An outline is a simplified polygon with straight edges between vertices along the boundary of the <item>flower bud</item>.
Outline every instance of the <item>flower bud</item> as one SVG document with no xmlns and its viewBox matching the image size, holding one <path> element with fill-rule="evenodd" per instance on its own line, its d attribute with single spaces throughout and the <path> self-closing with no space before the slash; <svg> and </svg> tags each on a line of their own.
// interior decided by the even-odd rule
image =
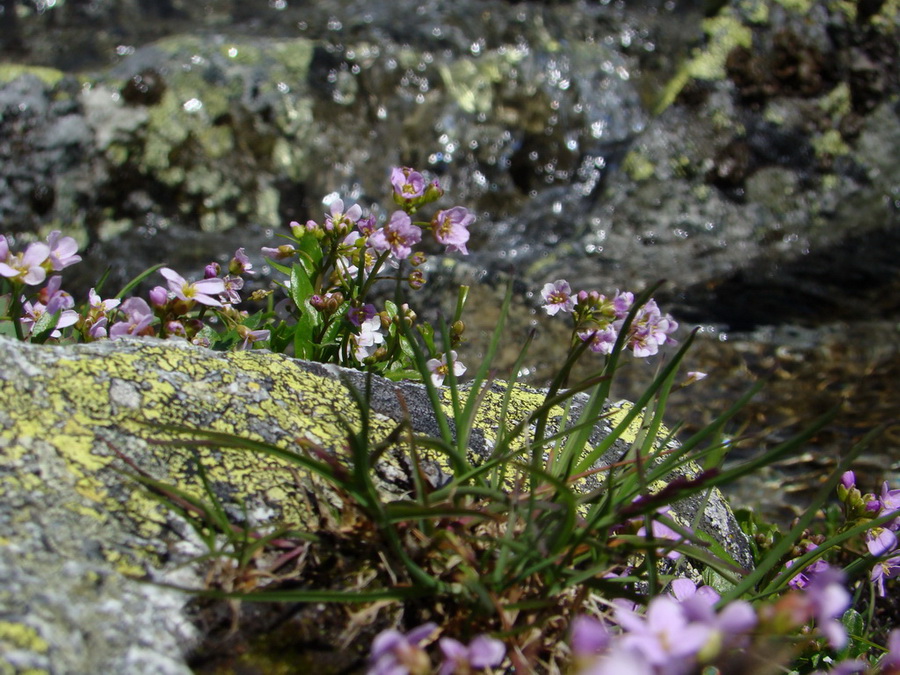
<svg viewBox="0 0 900 675">
<path fill-rule="evenodd" d="M 325 301 L 325 309 L 326 313 L 331 314 L 335 313 L 340 308 L 344 301 L 344 298 L 342 293 L 336 291 L 329 296 Z"/>
<path fill-rule="evenodd" d="M 423 203 L 429 203 L 435 201 L 444 195 L 444 191 L 440 186 L 438 180 L 434 179 L 426 188 L 422 199 Z"/>
<path fill-rule="evenodd" d="M 221 271 L 221 266 L 216 262 L 212 262 L 205 267 L 204 272 L 204 278 L 209 279 L 218 277 Z"/>
<path fill-rule="evenodd" d="M 165 330 L 167 335 L 170 336 L 186 337 L 186 332 L 183 324 L 179 321 L 170 321 L 165 324 Z"/>
<path fill-rule="evenodd" d="M 417 290 L 424 286 L 426 280 L 424 275 L 421 270 L 416 269 L 411 272 L 408 278 L 408 282 L 410 286 L 413 290 Z"/>
<path fill-rule="evenodd" d="M 168 293 L 167 289 L 161 286 L 157 286 L 150 290 L 149 295 L 150 303 L 153 307 L 160 308 L 164 307 L 168 302 Z"/>
<path fill-rule="evenodd" d="M 427 256 L 422 251 L 416 251 L 410 256 L 409 260 L 412 265 L 416 267 L 422 265 L 427 260 Z"/>
</svg>

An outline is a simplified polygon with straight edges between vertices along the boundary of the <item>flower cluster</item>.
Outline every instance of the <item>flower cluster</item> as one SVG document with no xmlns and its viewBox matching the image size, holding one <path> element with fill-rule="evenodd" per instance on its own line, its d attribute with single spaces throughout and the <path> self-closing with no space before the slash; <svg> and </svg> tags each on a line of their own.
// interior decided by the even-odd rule
<svg viewBox="0 0 900 675">
<path fill-rule="evenodd" d="M 434 623 L 426 623 L 404 634 L 395 629 L 388 629 L 377 635 L 372 644 L 367 675 L 428 675 L 433 672 L 431 659 L 426 649 L 439 633 L 439 627 Z M 498 666 L 503 662 L 507 650 L 502 642 L 486 635 L 478 635 L 467 646 L 454 638 L 442 637 L 437 641 L 442 660 L 438 671 L 439 675 L 468 674 Z"/>
<path fill-rule="evenodd" d="M 330 200 L 322 221 L 291 222 L 288 243 L 261 249 L 274 268 L 290 277 L 282 285 L 288 293 L 287 303 L 252 317 L 235 307 L 240 304 L 245 276 L 254 272 L 244 249 L 239 249 L 226 267 L 215 262 L 206 265 L 201 279 L 187 277 L 167 266 L 159 270 L 164 282 L 150 290 L 146 297 L 102 297 L 97 289 L 91 289 L 86 303 L 78 310 L 72 295 L 62 290 L 60 271 L 80 261 L 75 240 L 54 230 L 44 242 L 33 242 L 20 252 L 12 251 L 6 237 L 0 236 L 0 299 L 6 298 L 6 316 L 12 320 L 18 339 L 38 341 L 67 338 L 84 341 L 133 336 L 179 337 L 217 348 L 246 348 L 261 342 L 278 351 L 292 350 L 295 356 L 355 366 L 366 366 L 397 377 L 419 377 L 410 340 L 417 331 L 425 341 L 433 381 L 441 382 L 451 366 L 456 376 L 465 372 L 453 349 L 462 339 L 462 322 L 456 316 L 446 350 L 436 349 L 432 327 L 416 324 L 416 314 L 407 304 L 384 301 L 379 310 L 370 299 L 377 282 L 392 280 L 416 291 L 426 282 L 422 266 L 428 257 L 419 249 L 426 229 L 446 252 L 468 254 L 469 230 L 476 218 L 462 205 L 436 211 L 429 221 L 413 220 L 416 213 L 444 195 L 439 183 L 410 168 L 398 167 L 391 171 L 392 200 L 398 207 L 382 223 L 357 204 L 347 204 L 339 197 Z"/>
<path fill-rule="evenodd" d="M 639 613 L 632 602 L 614 601 L 615 608 L 612 623 L 618 630 L 597 619 L 586 616 L 575 617 L 571 631 L 571 647 L 580 673 L 594 675 L 616 675 L 620 673 L 664 673 L 673 675 L 693 673 L 698 665 L 713 662 L 726 651 L 747 645 L 749 633 L 757 624 L 757 614 L 748 602 L 734 601 L 717 612 L 714 607 L 721 596 L 710 586 L 696 586 L 690 579 L 678 578 L 671 582 L 669 593 L 657 596 L 650 600 L 645 613 Z"/>
<path fill-rule="evenodd" d="M 252 265 L 243 248 L 238 250 L 230 263 L 226 274 L 220 277 L 220 265 L 209 263 L 202 280 L 190 282 L 169 267 L 160 269 L 167 286 L 157 286 L 148 293 L 149 302 L 141 297 L 103 298 L 94 287 L 89 290 L 87 303 L 77 312 L 73 296 L 61 288 L 63 270 L 81 261 L 75 240 L 54 230 L 45 242 L 33 242 L 21 253 L 11 251 L 7 238 L 0 234 L 0 274 L 5 280 L 10 292 L 9 314 L 17 319 L 14 324 L 18 338 L 42 341 L 49 338 L 61 339 L 63 329 L 72 328 L 73 336 L 87 342 L 129 336 L 183 337 L 208 346 L 209 338 L 199 335 L 205 325 L 193 312 L 197 307 L 214 309 L 243 339 L 242 347 L 248 346 L 252 341 L 268 339 L 268 331 L 251 331 L 241 323 L 248 315 L 233 309 L 241 300 L 239 293 L 244 283 L 241 275 L 251 273 Z"/>
<path fill-rule="evenodd" d="M 564 278 L 544 285 L 541 292 L 544 303 L 543 308 L 551 317 L 560 313 L 573 314 L 574 322 L 574 335 L 577 340 L 589 343 L 589 348 L 594 352 L 606 355 L 611 354 L 635 302 L 634 293 L 618 291 L 611 297 L 592 291 L 581 291 L 573 294 L 570 284 Z M 651 298 L 637 309 L 624 337 L 625 345 L 632 350 L 635 357 L 648 357 L 658 353 L 660 346 L 674 342 L 672 335 L 679 325 L 669 314 L 662 314 L 655 301 Z"/>
<path fill-rule="evenodd" d="M 842 477 L 838 490 L 838 497 L 843 504 L 848 521 L 855 522 L 887 518 L 886 522 L 868 529 L 865 536 L 866 546 L 871 556 L 877 560 L 871 572 L 870 579 L 881 597 L 886 596 L 885 581 L 900 576 L 900 553 L 897 534 L 900 529 L 900 489 L 891 489 L 887 481 L 883 482 L 880 495 L 870 494 L 863 495 L 856 485 L 856 477 L 852 471 L 847 471 Z"/>
<path fill-rule="evenodd" d="M 420 289 L 426 280 L 421 268 L 428 258 L 419 248 L 423 240 L 423 231 L 430 230 L 435 240 L 447 252 L 468 253 L 469 229 L 476 217 L 461 205 L 437 211 L 429 221 L 414 220 L 414 216 L 424 207 L 442 197 L 444 192 L 436 180 L 427 181 L 422 174 L 410 168 L 398 167 L 391 171 L 392 199 L 398 207 L 380 224 L 373 215 L 366 215 L 359 204 L 347 205 L 339 196 L 331 199 L 323 221 L 290 222 L 290 243 L 262 249 L 275 268 L 291 277 L 286 289 L 293 303 L 292 311 L 302 333 L 295 333 L 294 347 L 300 350 L 299 355 L 327 362 L 370 366 L 381 371 L 412 372 L 409 349 L 404 349 L 405 329 L 414 326 L 416 315 L 408 306 L 386 302 L 380 312 L 370 300 L 376 282 L 387 281 L 406 284 L 412 290 Z M 446 370 L 447 354 L 440 355 L 426 331 L 423 335 L 437 365 L 432 369 L 436 382 Z M 453 355 L 455 373 L 463 373 Z M 285 263 L 294 257 L 296 261 L 289 267 Z"/>
</svg>

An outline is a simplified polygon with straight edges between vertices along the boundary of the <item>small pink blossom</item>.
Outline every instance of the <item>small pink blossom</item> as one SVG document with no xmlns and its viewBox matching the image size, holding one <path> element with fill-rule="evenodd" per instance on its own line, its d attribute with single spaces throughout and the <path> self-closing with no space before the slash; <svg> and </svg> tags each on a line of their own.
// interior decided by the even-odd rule
<svg viewBox="0 0 900 675">
<path fill-rule="evenodd" d="M 561 311 L 567 313 L 572 312 L 575 307 L 575 300 L 571 294 L 572 292 L 569 283 L 565 280 L 561 279 L 545 284 L 542 289 L 541 294 L 545 302 L 543 307 L 547 314 L 551 316 L 555 315 Z"/>
<path fill-rule="evenodd" d="M 336 197 L 329 205 L 330 213 L 325 216 L 324 229 L 328 231 L 336 230 L 340 234 L 348 232 L 355 227 L 362 215 L 362 209 L 358 204 L 354 204 L 344 213 L 344 204 L 342 199 Z"/>
<path fill-rule="evenodd" d="M 611 354 L 618 337 L 618 331 L 614 326 L 610 325 L 605 328 L 579 332 L 578 337 L 583 341 L 590 342 L 589 348 L 595 353 L 606 354 Z"/>
<path fill-rule="evenodd" d="M 125 316 L 124 320 L 114 323 L 109 329 L 109 337 L 113 339 L 130 335 L 135 336 L 152 334 L 151 324 L 154 316 L 148 304 L 140 297 L 130 297 L 123 302 L 119 309 Z"/>
<path fill-rule="evenodd" d="M 254 342 L 268 340 L 270 337 L 270 331 L 265 329 L 253 330 L 245 326 L 241 325 L 237 329 L 238 334 L 243 338 L 241 349 L 244 350 L 248 349 Z"/>
<path fill-rule="evenodd" d="M 77 263 L 82 260 L 81 256 L 77 255 L 78 247 L 77 243 L 74 238 L 67 236 L 61 238 L 61 232 L 55 230 L 48 235 L 47 239 L 50 251 L 49 257 L 53 271 L 60 271 L 65 268 Z"/>
<path fill-rule="evenodd" d="M 8 252 L 6 262 L 0 262 L 0 276 L 8 278 L 15 282 L 23 283 L 26 285 L 37 286 L 45 281 L 47 274 L 43 264 L 50 255 L 50 247 L 46 244 L 39 242 L 33 242 L 27 247 L 24 253 L 14 254 Z"/>
<path fill-rule="evenodd" d="M 276 248 L 268 247 L 261 247 L 261 251 L 264 256 L 277 260 L 283 260 L 294 256 L 297 252 L 294 246 L 290 244 L 285 244 Z"/>
<path fill-rule="evenodd" d="M 439 671 L 439 675 L 452 675 L 456 673 L 471 673 L 473 669 L 478 670 L 500 666 L 506 654 L 506 648 L 502 641 L 483 635 L 479 635 L 472 640 L 468 646 L 452 638 L 440 638 L 439 647 L 443 655 L 444 659 Z"/>
<path fill-rule="evenodd" d="M 96 292 L 94 288 L 89 289 L 89 304 L 91 309 L 104 314 L 119 306 L 122 301 L 119 299 L 109 299 L 103 300 Z"/>
<path fill-rule="evenodd" d="M 244 248 L 242 247 L 237 249 L 232 259 L 229 264 L 229 273 L 235 276 L 239 276 L 243 274 L 253 274 L 253 266 L 248 257 Z"/>
<path fill-rule="evenodd" d="M 878 528 L 866 534 L 866 542 L 869 552 L 873 557 L 880 558 L 896 549 L 898 543 L 897 536 L 890 529 Z M 879 560 L 872 569 L 870 579 L 875 586 L 880 596 L 885 598 L 885 581 L 900 576 L 900 556 L 896 556 L 883 560 Z"/>
<path fill-rule="evenodd" d="M 422 646 L 423 642 L 432 638 L 438 629 L 437 623 L 429 622 L 414 629 L 405 635 L 394 629 L 385 630 L 378 634 L 372 642 L 369 666 L 366 671 L 367 675 L 407 675 L 411 673 L 425 673 L 431 671 L 431 661 Z"/>
<path fill-rule="evenodd" d="M 208 306 L 221 307 L 222 303 L 213 296 L 225 292 L 225 283 L 220 279 L 204 279 L 193 283 L 189 282 L 171 268 L 161 268 L 160 273 L 166 278 L 170 290 L 180 299 L 187 302 L 197 302 Z"/>
<path fill-rule="evenodd" d="M 153 306 L 159 308 L 165 307 L 168 302 L 168 291 L 163 286 L 157 286 L 149 291 L 148 295 Z"/>
<path fill-rule="evenodd" d="M 64 309 L 58 304 L 45 305 L 40 302 L 24 302 L 22 307 L 23 313 L 20 320 L 22 325 L 30 333 L 33 329 L 35 324 L 39 321 L 47 314 L 53 314 L 60 312 L 56 325 L 49 335 L 54 338 L 62 337 L 59 329 L 68 327 L 74 325 L 80 317 L 78 313 L 70 309 Z"/>
<path fill-rule="evenodd" d="M 655 301 L 652 299 L 639 309 L 631 325 L 628 346 L 633 350 L 634 356 L 640 358 L 657 354 L 660 346 L 673 341 L 669 336 L 677 329 L 678 325 L 669 314 L 662 315 Z"/>
<path fill-rule="evenodd" d="M 409 216 L 404 211 L 395 211 L 386 225 L 369 236 L 368 243 L 376 252 L 383 253 L 390 250 L 394 257 L 400 260 L 407 258 L 412 252 L 411 247 L 421 241 L 421 229 L 417 226 L 413 225 Z"/>
<path fill-rule="evenodd" d="M 470 235 L 468 228 L 475 220 L 475 216 L 463 207 L 456 206 L 446 210 L 438 211 L 433 218 L 431 223 L 436 240 L 446 247 L 446 252 L 461 252 L 464 256 L 468 254 L 466 244 Z"/>
<path fill-rule="evenodd" d="M 405 200 L 409 200 L 423 196 L 426 188 L 426 182 L 422 174 L 408 167 L 396 167 L 392 169 L 390 180 L 396 196 Z"/>
<path fill-rule="evenodd" d="M 221 303 L 226 304 L 234 305 L 241 302 L 240 294 L 238 292 L 244 287 L 244 281 L 240 276 L 226 275 L 222 280 L 224 286 L 224 290 L 220 297 Z"/>
</svg>

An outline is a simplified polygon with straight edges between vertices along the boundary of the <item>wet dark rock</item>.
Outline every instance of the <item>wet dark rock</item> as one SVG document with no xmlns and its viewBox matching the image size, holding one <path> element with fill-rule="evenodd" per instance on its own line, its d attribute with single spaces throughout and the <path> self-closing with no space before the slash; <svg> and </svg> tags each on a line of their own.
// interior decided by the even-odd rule
<svg viewBox="0 0 900 675">
<path fill-rule="evenodd" d="M 129 78 L 121 90 L 122 97 L 128 104 L 149 106 L 156 105 L 161 101 L 166 88 L 165 80 L 159 72 L 153 69 L 145 69 Z"/>
</svg>

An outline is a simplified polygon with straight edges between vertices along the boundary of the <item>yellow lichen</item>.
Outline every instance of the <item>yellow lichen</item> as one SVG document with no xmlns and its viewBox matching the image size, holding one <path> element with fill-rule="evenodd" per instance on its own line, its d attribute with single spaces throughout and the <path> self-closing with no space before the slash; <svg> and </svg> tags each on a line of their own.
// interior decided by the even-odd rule
<svg viewBox="0 0 900 675">
<path fill-rule="evenodd" d="M 643 181 L 653 177 L 655 170 L 653 163 L 642 154 L 632 149 L 625 158 L 623 164 L 623 168 L 631 179 L 637 181 Z"/>
<path fill-rule="evenodd" d="M 23 649 L 35 653 L 46 653 L 49 648 L 48 644 L 38 633 L 33 627 L 22 624 L 5 621 L 0 621 L 0 643 L 4 643 L 18 649 Z"/>
</svg>

